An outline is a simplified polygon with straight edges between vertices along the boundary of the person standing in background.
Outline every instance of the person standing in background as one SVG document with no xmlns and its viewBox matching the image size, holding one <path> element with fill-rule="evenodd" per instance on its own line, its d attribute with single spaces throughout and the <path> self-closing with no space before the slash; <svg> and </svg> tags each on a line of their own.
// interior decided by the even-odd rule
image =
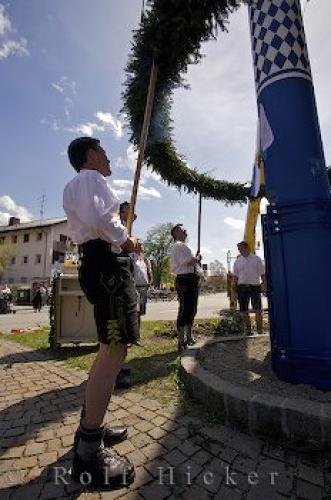
<svg viewBox="0 0 331 500">
<path fill-rule="evenodd" d="M 263 331 L 262 302 L 261 299 L 261 292 L 265 290 L 265 268 L 262 259 L 256 255 L 251 253 L 247 242 L 241 241 L 237 246 L 240 254 L 234 264 L 233 272 L 236 285 L 240 311 L 243 317 L 246 327 L 247 334 L 251 336 L 251 323 L 249 313 L 249 302 L 251 301 L 253 311 L 255 314 L 257 333 L 262 335 Z"/>
<path fill-rule="evenodd" d="M 139 318 L 146 313 L 146 308 L 148 292 L 148 289 L 152 282 L 152 271 L 150 262 L 144 254 L 144 250 L 143 246 L 140 242 L 138 245 L 138 251 L 131 254 L 134 266 L 134 278 L 136 286 L 137 291 L 139 296 Z"/>
<path fill-rule="evenodd" d="M 191 250 L 186 243 L 187 237 L 187 233 L 182 224 L 177 224 L 171 229 L 171 234 L 175 242 L 171 249 L 170 253 L 171 269 L 172 273 L 176 275 L 176 280 L 175 284 L 179 303 L 179 307 L 177 319 L 178 345 L 179 352 L 183 351 L 187 345 L 193 345 L 195 342 L 192 333 L 192 327 L 197 311 L 199 292 L 199 274 L 197 267 L 200 263 L 202 256 L 198 253 L 194 256 Z"/>
</svg>

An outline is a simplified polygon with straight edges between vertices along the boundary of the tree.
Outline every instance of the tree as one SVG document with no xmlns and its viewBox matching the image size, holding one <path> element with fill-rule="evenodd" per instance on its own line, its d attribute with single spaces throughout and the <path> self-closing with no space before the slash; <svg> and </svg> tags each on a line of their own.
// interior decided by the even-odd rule
<svg viewBox="0 0 331 500">
<path fill-rule="evenodd" d="M 15 255 L 15 250 L 13 246 L 8 244 L 0 244 L 0 279 L 1 279 L 10 261 Z"/>
<path fill-rule="evenodd" d="M 215 261 L 211 262 L 209 267 L 210 269 L 210 274 L 214 276 L 224 276 L 226 273 L 225 267 L 224 266 L 220 261 L 216 259 Z"/>
<path fill-rule="evenodd" d="M 161 283 L 166 281 L 169 276 L 169 258 L 168 256 L 170 247 L 172 242 L 172 238 L 170 233 L 174 224 L 170 223 L 164 223 L 152 228 L 148 233 L 144 245 L 146 256 L 150 258 L 152 262 L 153 272 L 153 281 L 155 286 L 160 286 Z"/>
</svg>

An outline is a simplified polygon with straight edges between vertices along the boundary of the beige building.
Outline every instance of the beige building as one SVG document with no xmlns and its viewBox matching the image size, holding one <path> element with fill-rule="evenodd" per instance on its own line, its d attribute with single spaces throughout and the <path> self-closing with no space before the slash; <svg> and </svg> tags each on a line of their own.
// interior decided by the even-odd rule
<svg viewBox="0 0 331 500">
<path fill-rule="evenodd" d="M 52 270 L 56 261 L 63 263 L 68 246 L 69 239 L 67 235 L 67 220 L 65 217 L 33 221 L 21 224 L 19 219 L 11 217 L 7 226 L 0 226 L 0 244 L 5 245 L 9 250 L 9 260 L 1 279 L 3 283 L 14 284 L 25 284 L 29 285 L 40 281 L 49 282 Z"/>
</svg>

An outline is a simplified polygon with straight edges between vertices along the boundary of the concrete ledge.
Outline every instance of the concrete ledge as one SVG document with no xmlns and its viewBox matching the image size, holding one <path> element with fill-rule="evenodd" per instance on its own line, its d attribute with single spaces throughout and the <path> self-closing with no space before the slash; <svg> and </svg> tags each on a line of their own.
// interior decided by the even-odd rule
<svg viewBox="0 0 331 500">
<path fill-rule="evenodd" d="M 181 358 L 181 373 L 185 384 L 190 395 L 205 405 L 212 411 L 224 416 L 226 423 L 239 428 L 243 431 L 253 434 L 282 437 L 288 440 L 310 442 L 316 444 L 323 449 L 331 450 L 331 404 L 297 398 L 286 398 L 250 389 L 240 384 L 234 384 L 208 371 L 202 367 L 197 358 L 199 351 L 208 345 L 221 342 L 227 342 L 233 340 L 238 340 L 238 336 L 224 339 L 215 339 L 206 341 L 188 349 Z"/>
</svg>

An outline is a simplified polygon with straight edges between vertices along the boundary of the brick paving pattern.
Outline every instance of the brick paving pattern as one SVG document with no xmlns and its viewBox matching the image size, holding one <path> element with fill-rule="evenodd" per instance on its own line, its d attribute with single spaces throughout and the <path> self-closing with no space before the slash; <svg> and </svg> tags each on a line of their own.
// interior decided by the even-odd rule
<svg viewBox="0 0 331 500">
<path fill-rule="evenodd" d="M 136 469 L 136 480 L 127 488 L 104 492 L 88 491 L 79 484 L 71 481 L 69 472 L 71 463 L 73 436 L 78 424 L 86 377 L 83 371 L 69 368 L 62 362 L 50 360 L 39 352 L 18 344 L 0 341 L 0 499 L 48 499 L 71 498 L 88 499 L 159 500 L 166 499 L 269 500 L 286 498 L 320 500 L 331 499 L 331 475 L 324 466 L 328 461 L 317 453 L 295 452 L 220 425 L 212 425 L 184 414 L 180 407 L 164 407 L 158 401 L 145 399 L 133 389 L 116 394 L 113 398 L 106 419 L 108 423 L 128 425 L 129 431 L 128 440 L 113 447 L 118 454 L 127 456 L 134 462 Z M 56 474 L 64 479 L 56 482 Z"/>
</svg>

